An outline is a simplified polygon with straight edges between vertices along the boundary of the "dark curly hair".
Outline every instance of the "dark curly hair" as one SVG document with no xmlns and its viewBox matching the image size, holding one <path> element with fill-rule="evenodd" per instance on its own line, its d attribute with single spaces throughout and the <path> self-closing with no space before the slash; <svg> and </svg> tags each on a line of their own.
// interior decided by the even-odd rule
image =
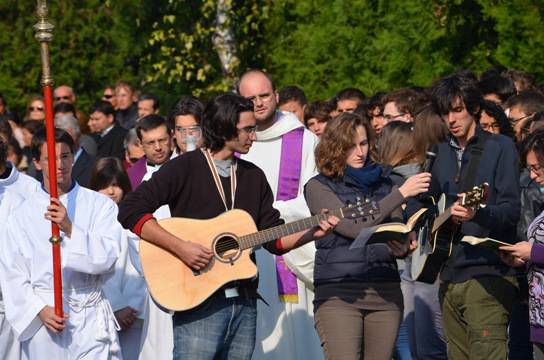
<svg viewBox="0 0 544 360">
<path fill-rule="evenodd" d="M 357 133 L 357 129 L 360 125 L 364 128 L 368 138 L 369 144 L 371 143 L 371 133 L 369 122 L 365 120 L 362 116 L 354 113 L 343 113 L 329 121 L 326 129 L 322 136 L 320 141 L 315 150 L 315 155 L 317 167 L 320 173 L 326 177 L 335 178 L 339 178 L 343 177 L 348 153 L 354 146 L 354 140 Z"/>
</svg>

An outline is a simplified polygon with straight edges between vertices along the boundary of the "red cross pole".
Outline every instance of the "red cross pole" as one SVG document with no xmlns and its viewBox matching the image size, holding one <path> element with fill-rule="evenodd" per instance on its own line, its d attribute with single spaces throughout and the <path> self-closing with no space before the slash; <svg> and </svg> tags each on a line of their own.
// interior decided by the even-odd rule
<svg viewBox="0 0 544 360">
<path fill-rule="evenodd" d="M 41 84 L 43 88 L 44 95 L 46 135 L 48 154 L 48 162 L 50 193 L 50 198 L 58 198 L 56 170 L 55 138 L 54 134 L 55 130 L 53 114 L 53 79 L 51 74 L 49 44 L 52 39 L 54 26 L 48 22 L 48 10 L 46 0 L 37 0 L 37 14 L 40 21 L 34 25 L 35 33 L 35 37 L 40 44 L 41 55 L 42 73 Z M 62 239 L 60 235 L 60 230 L 57 224 L 52 221 L 52 234 L 50 241 L 52 245 L 54 290 L 54 302 L 55 314 L 63 318 L 62 291 L 61 254 L 60 247 Z"/>
</svg>

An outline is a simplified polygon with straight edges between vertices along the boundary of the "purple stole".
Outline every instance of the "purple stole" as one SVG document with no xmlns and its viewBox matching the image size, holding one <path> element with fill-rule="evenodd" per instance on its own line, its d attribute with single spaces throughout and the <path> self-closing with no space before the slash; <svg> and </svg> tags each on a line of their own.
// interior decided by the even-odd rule
<svg viewBox="0 0 544 360">
<path fill-rule="evenodd" d="M 287 133 L 282 136 L 282 144 L 278 184 L 276 200 L 289 200 L 297 197 L 300 182 L 303 142 L 304 127 L 300 127 Z M 298 303 L 298 294 L 297 279 L 295 275 L 287 266 L 282 256 L 276 256 L 276 270 L 279 301 Z"/>
<path fill-rule="evenodd" d="M 147 171 L 147 160 L 145 156 L 144 156 L 131 166 L 127 171 L 131 185 L 133 191 L 141 184 L 142 180 L 145 175 Z"/>
</svg>

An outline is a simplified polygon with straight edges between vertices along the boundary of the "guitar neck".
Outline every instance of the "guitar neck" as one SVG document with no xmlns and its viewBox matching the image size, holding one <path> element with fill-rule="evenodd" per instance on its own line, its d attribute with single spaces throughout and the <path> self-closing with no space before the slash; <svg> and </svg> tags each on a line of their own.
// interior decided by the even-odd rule
<svg viewBox="0 0 544 360">
<path fill-rule="evenodd" d="M 320 221 L 325 220 L 330 216 L 333 215 L 339 218 L 343 218 L 344 217 L 342 209 L 335 209 L 326 214 L 321 214 L 282 225 L 277 226 L 255 233 L 243 236 L 239 238 L 240 249 L 243 250 L 251 248 L 295 233 L 300 232 L 315 226 L 319 225 Z"/>
</svg>

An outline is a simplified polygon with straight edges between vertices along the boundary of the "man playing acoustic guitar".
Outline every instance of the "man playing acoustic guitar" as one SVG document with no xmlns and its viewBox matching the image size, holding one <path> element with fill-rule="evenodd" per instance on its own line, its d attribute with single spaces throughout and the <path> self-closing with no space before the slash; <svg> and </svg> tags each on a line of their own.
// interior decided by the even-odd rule
<svg viewBox="0 0 544 360">
<path fill-rule="evenodd" d="M 450 199 L 448 206 L 452 204 L 451 221 L 459 226 L 454 238 L 458 240 L 463 236 L 488 237 L 506 242 L 516 241 L 515 232 L 520 210 L 518 159 L 514 143 L 505 136 L 486 133 L 479 126 L 481 95 L 471 80 L 458 75 L 452 75 L 438 81 L 432 89 L 433 107 L 449 128 L 450 137 L 439 145 L 438 154 L 432 170 L 432 178 L 429 194 L 435 196 L 444 193 Z M 518 286 L 513 270 L 504 264 L 493 250 L 455 241 L 451 256 L 446 262 L 441 273 L 440 298 L 448 347 L 448 359 L 507 359 L 507 328 L 512 304 L 518 290 Z M 479 209 L 465 208 L 455 201 L 459 193 L 463 193 L 485 182 L 489 184 L 487 206 Z"/>
<path fill-rule="evenodd" d="M 218 265 L 217 254 L 210 249 L 187 238 L 180 239 L 160 226 L 151 215 L 161 205 L 168 204 L 173 217 L 197 219 L 210 219 L 234 208 L 244 210 L 250 214 L 259 231 L 283 224 L 278 211 L 271 207 L 274 199 L 264 173 L 253 164 L 235 157 L 235 153 L 246 154 L 255 139 L 256 122 L 251 101 L 233 94 L 226 94 L 217 97 L 207 105 L 202 121 L 205 149 L 187 153 L 166 163 L 150 180 L 141 184 L 138 189 L 127 196 L 120 207 L 119 220 L 125 228 L 130 229 L 142 238 L 174 254 L 196 273 L 191 281 L 198 282 L 200 273 L 206 273 L 213 264 Z M 189 310 L 175 312 L 174 317 L 174 359 L 250 359 L 254 348 L 256 319 L 257 282 L 254 278 L 229 283 L 222 287 L 201 304 Z M 263 247 L 275 254 L 281 254 L 324 235 L 337 224 L 339 218 L 331 216 L 326 220 L 319 221 L 319 226 L 265 243 Z"/>
</svg>

